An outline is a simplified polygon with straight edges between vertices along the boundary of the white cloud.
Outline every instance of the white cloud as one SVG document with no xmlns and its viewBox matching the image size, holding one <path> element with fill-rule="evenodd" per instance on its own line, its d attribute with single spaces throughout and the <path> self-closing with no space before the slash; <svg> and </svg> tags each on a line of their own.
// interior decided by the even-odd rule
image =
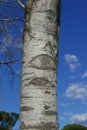
<svg viewBox="0 0 87 130">
<path fill-rule="evenodd" d="M 87 71 L 85 71 L 82 76 L 82 78 L 87 78 Z"/>
<path fill-rule="evenodd" d="M 74 84 L 69 84 L 69 86 L 65 92 L 65 96 L 69 98 L 78 99 L 86 99 L 87 97 L 87 84 L 81 84 L 83 83 L 78 84 L 76 83 L 72 83 Z"/>
<path fill-rule="evenodd" d="M 71 121 L 72 123 L 76 123 L 85 124 L 83 125 L 87 124 L 87 113 L 84 113 L 80 114 L 73 114 L 71 117 Z"/>
<path fill-rule="evenodd" d="M 64 57 L 65 60 L 67 64 L 68 64 L 71 71 L 72 73 L 74 71 L 81 65 L 78 58 L 76 58 L 78 57 L 73 54 L 65 54 Z"/>
<path fill-rule="evenodd" d="M 71 117 L 72 115 L 72 113 L 70 112 L 66 112 L 65 111 L 64 116 L 68 116 Z"/>
<path fill-rule="evenodd" d="M 77 57 L 76 56 L 72 54 L 73 55 L 67 54 L 65 54 L 64 57 L 67 63 L 76 62 L 78 62 L 79 61 Z"/>
<path fill-rule="evenodd" d="M 80 63 L 73 63 L 69 64 L 69 65 L 71 72 L 74 72 L 80 65 Z"/>
</svg>

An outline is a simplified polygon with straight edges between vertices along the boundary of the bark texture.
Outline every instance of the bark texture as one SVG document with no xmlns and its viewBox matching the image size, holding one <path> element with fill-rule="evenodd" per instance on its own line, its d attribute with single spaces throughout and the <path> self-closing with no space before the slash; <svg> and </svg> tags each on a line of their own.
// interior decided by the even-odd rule
<svg viewBox="0 0 87 130">
<path fill-rule="evenodd" d="M 22 74 L 22 82 L 21 95 L 20 116 L 20 130 L 58 130 L 58 126 L 56 102 L 56 79 L 57 61 L 58 43 L 57 45 L 58 38 L 58 34 L 57 13 L 57 8 L 58 0 L 28 0 L 26 4 L 25 20 L 24 35 L 23 59 Z"/>
</svg>

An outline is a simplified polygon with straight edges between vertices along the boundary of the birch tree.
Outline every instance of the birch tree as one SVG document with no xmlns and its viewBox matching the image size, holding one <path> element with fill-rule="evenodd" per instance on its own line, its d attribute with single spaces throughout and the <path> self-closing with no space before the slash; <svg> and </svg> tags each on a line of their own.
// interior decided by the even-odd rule
<svg viewBox="0 0 87 130">
<path fill-rule="evenodd" d="M 25 23 L 23 37 L 24 42 L 23 51 L 22 80 L 21 96 L 20 115 L 21 122 L 20 123 L 20 129 L 23 130 L 29 129 L 30 130 L 34 129 L 35 130 L 57 130 L 58 128 L 57 117 L 56 90 L 56 76 L 57 66 L 58 40 L 59 20 L 59 14 L 57 11 L 57 6 L 59 9 L 59 0 L 53 0 L 55 1 L 49 0 L 27 0 L 26 4 L 24 5 L 18 0 L 18 3 L 24 8 L 25 12 Z M 8 48 L 8 44 L 11 49 L 11 52 L 12 52 L 12 44 L 9 44 L 8 39 L 11 43 L 15 42 L 16 43 L 18 48 L 18 42 L 17 42 L 18 38 L 16 38 L 17 40 L 10 40 L 9 37 L 8 33 L 12 31 L 10 30 L 14 28 L 10 28 L 10 23 L 16 28 L 19 30 L 17 26 L 13 22 L 22 18 L 20 17 L 7 17 L 7 16 L 3 17 L 1 15 L 0 20 L 0 25 L 1 29 L 0 31 L 2 31 L 2 27 L 6 28 L 5 29 L 4 34 L 8 35 L 8 37 L 6 38 L 6 42 L 8 42 L 7 46 Z M 12 54 L 13 53 L 11 53 L 10 58 L 12 60 L 8 60 L 9 56 L 7 58 L 4 62 L 0 60 L 0 64 L 5 64 L 7 65 L 15 62 L 18 59 L 13 59 Z M 1 0 L 0 2 L 10 2 L 7 0 L 7 1 Z M 4 26 L 2 26 L 2 21 L 4 21 Z M 16 14 L 20 14 L 17 10 Z M 7 28 L 6 24 L 9 23 L 8 27 Z M 0 47 L 3 51 L 3 46 Z M 11 12 L 10 15 L 7 15 L 9 16 L 13 14 Z M 13 0 L 9 1 L 13 3 Z M 8 11 L 2 11 L 8 13 Z M 13 6 L 17 1 L 15 3 L 15 0 Z M 7 29 L 10 31 L 6 31 Z M 17 35 L 18 37 L 18 33 L 16 33 Z M 1 43 L 1 39 L 0 44 L 3 45 Z M 3 43 L 5 43 L 4 41 L 3 39 Z M 5 52 L 7 57 L 7 54 L 5 51 Z M 58 18 L 57 16 L 58 13 Z"/>
<path fill-rule="evenodd" d="M 57 65 L 58 43 L 58 30 L 57 13 L 57 9 L 59 1 L 60 0 L 27 0 L 26 4 L 24 6 L 19 0 L 19 2 L 25 10 L 25 21 L 23 37 L 24 43 L 23 50 L 22 71 L 22 83 L 21 92 L 20 113 L 20 130 L 58 130 L 57 108 L 56 97 L 57 93 L 56 88 L 56 83 L 57 77 L 56 79 Z"/>
</svg>

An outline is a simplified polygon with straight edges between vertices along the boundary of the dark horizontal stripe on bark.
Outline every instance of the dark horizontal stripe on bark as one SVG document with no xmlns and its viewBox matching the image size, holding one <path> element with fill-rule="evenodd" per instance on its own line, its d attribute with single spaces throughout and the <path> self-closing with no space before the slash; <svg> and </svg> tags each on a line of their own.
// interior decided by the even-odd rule
<svg viewBox="0 0 87 130">
<path fill-rule="evenodd" d="M 44 114 L 48 116 L 50 116 L 57 115 L 57 111 L 52 111 L 48 110 L 50 111 L 45 111 Z"/>
<path fill-rule="evenodd" d="M 34 108 L 33 107 L 23 106 L 22 108 L 21 106 L 21 111 L 27 111 L 34 110 Z"/>
<path fill-rule="evenodd" d="M 51 122 L 46 123 L 42 122 L 36 125 L 27 125 L 23 122 L 21 122 L 21 129 L 26 129 L 24 130 L 29 129 L 27 130 L 32 129 L 33 129 L 37 130 L 35 129 L 40 130 L 58 130 L 58 123 L 56 121 L 55 123 Z"/>
</svg>

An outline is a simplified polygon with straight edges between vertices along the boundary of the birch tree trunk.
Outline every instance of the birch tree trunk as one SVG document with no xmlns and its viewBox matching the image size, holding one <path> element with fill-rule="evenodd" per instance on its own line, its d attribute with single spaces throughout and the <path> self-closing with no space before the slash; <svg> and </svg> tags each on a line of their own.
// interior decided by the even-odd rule
<svg viewBox="0 0 87 130">
<path fill-rule="evenodd" d="M 57 63 L 57 59 L 58 43 L 57 45 L 58 37 L 57 38 L 58 34 L 57 13 L 57 8 L 58 0 L 28 0 L 26 4 L 25 20 L 24 33 L 24 39 L 23 56 L 22 77 L 21 99 L 20 114 L 20 130 L 58 130 L 57 110 L 56 99 L 56 79 Z"/>
</svg>

